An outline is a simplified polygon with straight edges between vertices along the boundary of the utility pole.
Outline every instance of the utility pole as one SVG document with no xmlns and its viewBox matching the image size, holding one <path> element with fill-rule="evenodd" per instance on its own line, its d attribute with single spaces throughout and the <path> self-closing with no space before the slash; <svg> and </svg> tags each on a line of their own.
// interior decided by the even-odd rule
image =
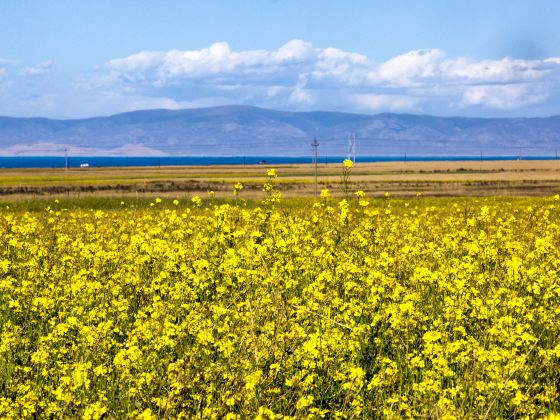
<svg viewBox="0 0 560 420">
<path fill-rule="evenodd" d="M 356 139 L 355 134 L 352 134 L 348 136 L 348 159 L 355 163 L 356 147 Z"/>
<path fill-rule="evenodd" d="M 558 149 L 556 149 L 555 152 L 555 159 L 558 160 Z"/>
<path fill-rule="evenodd" d="M 312 144 L 311 145 L 313 149 L 313 154 L 314 174 L 314 179 L 315 183 L 314 190 L 315 197 L 319 196 L 318 195 L 318 188 L 317 183 L 318 185 L 317 178 L 317 160 L 318 148 L 319 144 L 316 138 L 317 137 L 315 137 Z"/>
<path fill-rule="evenodd" d="M 68 150 L 66 146 L 64 150 L 65 152 L 65 171 L 69 170 L 68 169 Z"/>
</svg>

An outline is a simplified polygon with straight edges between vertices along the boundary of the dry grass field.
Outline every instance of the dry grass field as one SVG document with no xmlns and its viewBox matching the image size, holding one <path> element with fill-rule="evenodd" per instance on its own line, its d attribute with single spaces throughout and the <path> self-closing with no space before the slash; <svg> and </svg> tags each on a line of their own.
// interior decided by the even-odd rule
<svg viewBox="0 0 560 420">
<path fill-rule="evenodd" d="M 116 168 L 58 169 L 0 169 L 0 196 L 4 199 L 22 199 L 58 196 L 76 197 L 113 195 L 126 196 L 148 196 L 156 194 L 164 196 L 202 194 L 213 190 L 218 198 L 231 196 L 235 183 L 243 182 L 242 196 L 246 198 L 258 198 L 262 195 L 261 188 L 268 166 L 264 165 L 245 166 L 137 167 Z M 560 191 L 560 160 L 535 161 L 531 160 L 509 161 L 401 162 L 356 163 L 352 170 L 351 181 L 354 190 L 362 189 L 370 196 L 380 196 L 386 193 L 399 197 L 415 196 L 419 193 L 425 196 L 489 196 L 493 195 L 534 196 L 549 195 Z M 275 165 L 278 175 L 279 188 L 285 197 L 301 197 L 313 195 L 314 189 L 313 166 L 309 164 L 291 165 Z M 341 164 L 320 164 L 318 168 L 318 189 L 328 188 L 334 196 L 341 193 Z"/>
</svg>

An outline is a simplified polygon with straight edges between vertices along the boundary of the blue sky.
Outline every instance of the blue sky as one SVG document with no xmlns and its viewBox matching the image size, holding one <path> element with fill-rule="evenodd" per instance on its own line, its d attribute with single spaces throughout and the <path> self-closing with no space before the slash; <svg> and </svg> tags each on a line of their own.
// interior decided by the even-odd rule
<svg viewBox="0 0 560 420">
<path fill-rule="evenodd" d="M 522 1 L 427 1 L 305 1 L 242 1 L 56 0 L 3 0 L 0 4 L 0 115 L 70 118 L 103 115 L 144 108 L 181 108 L 230 104 L 246 104 L 286 110 L 330 110 L 371 113 L 401 112 L 475 116 L 545 116 L 559 113 L 560 98 L 560 2 L 544 0 Z"/>
</svg>

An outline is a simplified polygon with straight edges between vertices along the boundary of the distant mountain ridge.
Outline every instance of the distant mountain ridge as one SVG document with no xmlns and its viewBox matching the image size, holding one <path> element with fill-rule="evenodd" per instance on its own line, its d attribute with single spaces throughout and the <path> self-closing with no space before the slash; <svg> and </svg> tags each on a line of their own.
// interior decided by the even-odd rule
<svg viewBox="0 0 560 420">
<path fill-rule="evenodd" d="M 122 113 L 106 117 L 66 120 L 42 118 L 24 118 L 0 117 L 0 155 L 62 155 L 66 152 L 71 155 L 127 155 L 134 156 L 167 155 L 202 156 L 206 155 L 223 156 L 296 156 L 309 155 L 313 138 L 318 138 L 320 155 L 342 156 L 347 153 L 348 135 L 355 135 L 358 155 L 391 155 L 407 153 L 411 155 L 466 155 L 479 154 L 510 155 L 518 153 L 529 155 L 550 155 L 560 148 L 560 116 L 537 118 L 476 118 L 384 113 L 373 115 L 320 111 L 306 112 L 277 111 L 249 106 L 224 106 L 220 107 L 176 110 L 155 109 Z"/>
</svg>

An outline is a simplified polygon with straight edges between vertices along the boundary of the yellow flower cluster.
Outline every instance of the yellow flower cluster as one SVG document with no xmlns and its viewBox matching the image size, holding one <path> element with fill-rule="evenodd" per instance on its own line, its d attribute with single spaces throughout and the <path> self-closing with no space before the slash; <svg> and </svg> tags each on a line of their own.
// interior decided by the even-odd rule
<svg viewBox="0 0 560 420">
<path fill-rule="evenodd" d="M 354 164 L 352 160 L 348 159 L 345 159 L 343 162 L 343 167 L 349 169 L 351 169 L 352 168 Z"/>
<path fill-rule="evenodd" d="M 0 418 L 255 418 L 531 418 L 554 417 L 560 409 L 560 204 L 554 199 L 367 200 L 359 193 L 355 199 L 336 201 L 323 192 L 322 205 L 285 206 L 221 204 L 197 198 L 180 202 L 161 200 L 154 206 L 100 210 L 64 209 L 59 202 L 42 211 L 0 209 Z M 275 174 L 269 174 L 268 200 L 276 199 L 273 181 Z"/>
</svg>

